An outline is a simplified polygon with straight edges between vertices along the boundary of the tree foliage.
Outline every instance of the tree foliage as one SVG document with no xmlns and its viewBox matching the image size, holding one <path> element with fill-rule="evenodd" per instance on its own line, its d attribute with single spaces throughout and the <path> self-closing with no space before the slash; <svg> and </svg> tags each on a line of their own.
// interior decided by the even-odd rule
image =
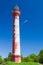
<svg viewBox="0 0 43 65">
<path fill-rule="evenodd" d="M 25 57 L 21 56 L 22 63 L 23 62 L 36 62 L 43 63 L 43 50 L 40 50 L 39 54 L 38 55 L 34 54 L 35 53 L 28 55 L 30 56 Z M 8 57 L 4 58 L 5 63 L 6 62 L 8 61 L 12 61 L 11 58 L 11 51 L 8 55 Z M 0 55 L 0 63 L 4 62 L 3 61 L 2 57 Z"/>
<path fill-rule="evenodd" d="M 11 52 L 9 52 L 8 57 L 4 58 L 5 62 L 10 61 L 11 61 Z"/>
<path fill-rule="evenodd" d="M 0 63 L 4 62 L 3 61 L 2 57 L 0 55 Z"/>
<path fill-rule="evenodd" d="M 43 63 L 43 50 L 40 51 L 38 57 L 39 55 L 39 62 L 42 63 Z"/>
<path fill-rule="evenodd" d="M 25 57 L 24 61 L 25 59 L 25 62 L 38 62 L 38 56 L 37 58 L 36 54 L 32 54 L 30 55 L 26 57 Z"/>
</svg>

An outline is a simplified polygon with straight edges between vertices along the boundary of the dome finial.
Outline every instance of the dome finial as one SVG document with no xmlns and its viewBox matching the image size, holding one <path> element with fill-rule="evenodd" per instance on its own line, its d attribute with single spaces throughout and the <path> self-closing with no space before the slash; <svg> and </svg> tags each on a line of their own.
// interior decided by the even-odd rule
<svg viewBox="0 0 43 65">
<path fill-rule="evenodd" d="M 19 6 L 17 4 L 14 6 L 14 10 L 19 10 Z"/>
</svg>

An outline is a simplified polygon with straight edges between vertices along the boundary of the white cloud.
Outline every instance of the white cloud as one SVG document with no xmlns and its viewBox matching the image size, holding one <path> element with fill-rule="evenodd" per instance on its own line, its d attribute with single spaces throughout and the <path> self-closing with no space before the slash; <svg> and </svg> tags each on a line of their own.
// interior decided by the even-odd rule
<svg viewBox="0 0 43 65">
<path fill-rule="evenodd" d="M 28 20 L 25 20 L 23 24 L 29 23 L 28 22 Z"/>
</svg>

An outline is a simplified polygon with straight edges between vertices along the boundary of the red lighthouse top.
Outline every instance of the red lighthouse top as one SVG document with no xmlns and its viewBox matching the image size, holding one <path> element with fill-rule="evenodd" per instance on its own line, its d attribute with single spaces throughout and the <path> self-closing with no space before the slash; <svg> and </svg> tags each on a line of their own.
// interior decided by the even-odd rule
<svg viewBox="0 0 43 65">
<path fill-rule="evenodd" d="M 15 15 L 13 16 L 18 15 L 19 17 L 20 13 L 18 5 L 15 5 L 13 11 L 13 15 Z"/>
</svg>

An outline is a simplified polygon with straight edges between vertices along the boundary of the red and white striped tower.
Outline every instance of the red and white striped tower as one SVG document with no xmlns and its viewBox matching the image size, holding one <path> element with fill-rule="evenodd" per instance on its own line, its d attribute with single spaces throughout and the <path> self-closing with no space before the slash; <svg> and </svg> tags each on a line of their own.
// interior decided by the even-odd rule
<svg viewBox="0 0 43 65">
<path fill-rule="evenodd" d="M 20 31 L 19 27 L 20 29 L 19 24 L 19 16 L 20 14 L 19 7 L 16 5 L 13 10 L 14 23 L 13 30 L 13 42 L 12 55 L 12 61 L 17 62 L 17 63 L 21 62 L 21 58 L 20 49 Z"/>
</svg>

